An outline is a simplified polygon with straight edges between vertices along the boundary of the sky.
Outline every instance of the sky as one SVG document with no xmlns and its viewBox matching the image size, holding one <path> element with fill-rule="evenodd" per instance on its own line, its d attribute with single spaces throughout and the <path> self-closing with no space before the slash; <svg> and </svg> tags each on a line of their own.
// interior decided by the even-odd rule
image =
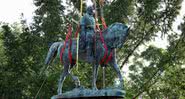
<svg viewBox="0 0 185 99">
<path fill-rule="evenodd" d="M 0 21 L 6 22 L 9 23 L 19 22 L 21 13 L 24 13 L 25 18 L 28 20 L 28 23 L 31 23 L 32 19 L 32 17 L 34 14 L 35 7 L 33 3 L 33 0 L 0 0 Z"/>
</svg>

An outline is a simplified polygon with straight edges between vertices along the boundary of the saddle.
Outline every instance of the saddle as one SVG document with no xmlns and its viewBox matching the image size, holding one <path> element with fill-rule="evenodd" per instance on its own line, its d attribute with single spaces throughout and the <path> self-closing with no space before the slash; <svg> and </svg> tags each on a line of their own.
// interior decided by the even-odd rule
<svg viewBox="0 0 185 99">
<path fill-rule="evenodd" d="M 81 39 L 84 37 L 80 37 L 79 40 L 79 48 L 80 50 L 78 51 L 85 53 L 86 53 L 86 51 L 87 43 L 85 39 Z M 95 47 L 95 40 L 94 38 L 93 45 L 94 45 L 92 50 L 94 51 L 92 51 L 94 55 Z"/>
<path fill-rule="evenodd" d="M 85 53 L 86 51 L 86 45 L 87 47 L 86 43 L 87 45 L 86 38 L 84 36 L 80 36 L 79 41 L 79 49 L 81 50 L 78 50 Z M 102 43 L 103 46 L 103 42 L 101 42 L 101 38 L 99 34 L 100 34 L 100 31 L 96 31 L 95 35 L 97 36 L 93 38 L 93 51 L 92 51 L 94 55 L 95 53 L 95 49 L 97 45 L 95 45 L 96 43 L 94 42 L 98 42 Z M 105 29 L 101 31 L 103 32 L 101 33 L 106 33 L 107 31 L 107 29 Z"/>
</svg>

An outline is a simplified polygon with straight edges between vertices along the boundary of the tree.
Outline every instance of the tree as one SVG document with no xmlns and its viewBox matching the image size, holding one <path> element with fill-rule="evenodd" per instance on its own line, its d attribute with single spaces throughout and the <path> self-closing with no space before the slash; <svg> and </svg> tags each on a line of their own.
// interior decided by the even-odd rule
<svg viewBox="0 0 185 99">
<path fill-rule="evenodd" d="M 176 33 L 172 33 L 169 37 L 169 45 L 166 50 L 157 48 L 151 46 L 141 53 L 138 58 L 139 60 L 135 59 L 134 65 L 130 65 L 130 70 L 134 72 L 130 74 L 130 78 L 132 79 L 132 86 L 136 93 L 135 94 L 134 98 L 135 98 L 142 94 L 147 95 L 151 98 L 157 98 L 155 97 L 162 98 L 166 97 L 171 98 L 182 98 L 184 97 L 182 93 L 184 93 L 184 90 L 182 90 L 183 86 L 183 80 L 185 76 L 183 76 L 184 70 L 182 67 L 183 66 L 185 61 L 184 58 L 185 58 L 184 53 L 183 55 L 185 49 L 184 46 L 184 37 L 185 39 L 183 27 L 184 29 L 184 24 L 181 24 L 181 29 L 182 33 L 180 34 Z M 147 60 L 148 64 L 148 65 L 142 63 L 146 63 Z"/>
<path fill-rule="evenodd" d="M 1 76 L 3 77 L 2 82 L 3 83 L 1 87 L 2 89 L 2 96 L 6 98 L 14 98 L 23 97 L 25 96 L 22 91 L 24 89 L 25 83 L 21 83 L 23 82 L 23 79 L 20 79 L 24 77 L 23 73 L 25 68 L 22 60 L 24 56 L 21 56 L 25 53 L 20 50 L 22 50 L 19 46 L 19 42 L 16 34 L 19 34 L 15 32 L 17 31 L 12 31 L 8 25 L 4 25 L 2 26 L 3 30 L 2 34 L 3 33 L 2 37 L 3 41 L 4 51 L 6 58 L 6 64 L 3 64 L 3 69 L 2 67 L 3 72 L 6 72 Z"/>
<path fill-rule="evenodd" d="M 36 15 L 34 17 L 33 32 L 37 34 L 44 37 L 45 39 L 45 43 L 47 43 L 57 41 L 62 37 L 64 38 L 63 30 L 62 23 L 63 25 L 62 15 L 64 12 L 64 7 L 61 3 L 61 0 L 34 0 L 34 3 L 37 8 L 35 12 Z"/>
</svg>

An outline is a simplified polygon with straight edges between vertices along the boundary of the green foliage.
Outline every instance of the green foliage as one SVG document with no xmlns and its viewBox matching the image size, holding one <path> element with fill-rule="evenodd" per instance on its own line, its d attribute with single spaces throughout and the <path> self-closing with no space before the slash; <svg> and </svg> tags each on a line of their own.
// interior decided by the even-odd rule
<svg viewBox="0 0 185 99">
<path fill-rule="evenodd" d="M 113 24 L 111 23 L 117 22 L 128 23 L 128 16 L 132 16 L 134 13 L 134 5 L 135 1 L 133 0 L 117 0 L 114 2 L 112 2 L 110 6 L 106 6 L 105 11 L 105 19 L 108 19 L 105 21 L 109 24 Z"/>
<path fill-rule="evenodd" d="M 11 31 L 10 27 L 8 25 L 4 25 L 3 27 L 2 25 L 3 31 L 3 35 L 2 35 L 4 50 L 4 52 L 7 58 L 6 64 L 2 64 L 4 65 L 2 69 L 4 71 L 1 71 L 6 73 L 1 77 L 3 77 L 1 86 L 2 90 L 1 90 L 3 94 L 3 97 L 15 98 L 18 97 L 24 97 L 24 93 L 23 95 L 22 91 L 24 87 L 20 87 L 20 86 L 24 86 L 26 84 L 21 82 L 24 80 L 20 78 L 24 78 L 23 71 L 25 68 L 23 64 L 22 60 L 24 56 L 22 56 L 23 52 L 22 52 L 20 47 L 19 46 L 18 38 L 15 35 L 13 31 Z M 17 57 L 18 56 L 20 57 Z M 13 95 L 10 95 L 11 94 Z"/>
<path fill-rule="evenodd" d="M 184 81 L 185 77 L 183 74 L 184 70 L 183 66 L 185 61 L 184 54 L 185 49 L 184 48 L 184 37 L 185 37 L 183 32 L 184 22 L 181 26 L 182 33 L 181 34 L 171 33 L 169 37 L 169 40 L 170 44 L 167 48 L 166 50 L 152 46 L 150 46 L 144 51 L 140 54 L 139 59 L 137 57 L 135 60 L 133 64 L 134 65 L 131 65 L 129 69 L 134 72 L 129 73 L 129 77 L 132 79 L 131 88 L 134 96 L 131 97 L 137 97 L 141 95 L 142 96 L 146 98 L 162 98 L 166 97 L 171 98 L 184 98 L 184 91 L 182 88 L 183 84 L 184 86 Z"/>
<path fill-rule="evenodd" d="M 62 5 L 60 0 L 34 0 L 34 3 L 36 7 L 38 7 L 35 12 L 36 16 L 34 16 L 34 20 L 33 29 L 34 33 L 44 36 L 46 43 L 57 41 L 57 40 L 62 37 L 63 39 L 64 37 L 63 33 L 62 35 L 60 34 L 65 32 L 63 32 L 63 28 L 61 28 L 61 26 L 63 23 L 63 21 L 61 15 L 62 14 L 64 13 L 64 6 Z"/>
</svg>

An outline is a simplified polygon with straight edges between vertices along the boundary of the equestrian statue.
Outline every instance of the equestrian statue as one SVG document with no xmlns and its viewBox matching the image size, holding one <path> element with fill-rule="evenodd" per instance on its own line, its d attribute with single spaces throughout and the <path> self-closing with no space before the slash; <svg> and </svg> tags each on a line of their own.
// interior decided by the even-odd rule
<svg viewBox="0 0 185 99">
<path fill-rule="evenodd" d="M 126 38 L 128 35 L 129 28 L 125 25 L 121 23 L 114 23 L 112 24 L 102 31 L 96 31 L 95 28 L 95 20 L 93 16 L 94 11 L 93 7 L 88 7 L 86 11 L 86 13 L 81 19 L 80 23 L 80 27 L 81 31 L 80 30 L 79 47 L 79 51 L 78 53 L 79 57 L 79 61 L 87 62 L 93 65 L 93 73 L 92 88 L 93 90 L 97 90 L 96 82 L 98 73 L 98 67 L 101 66 L 108 65 L 108 64 L 113 67 L 113 68 L 116 72 L 118 76 L 120 83 L 119 87 L 122 88 L 123 86 L 123 78 L 120 71 L 119 67 L 116 61 L 116 48 L 121 48 L 126 40 Z M 50 64 L 56 56 L 60 56 L 64 69 L 60 77 L 58 84 L 58 94 L 61 95 L 62 93 L 62 89 L 63 83 L 66 77 L 66 76 L 71 75 L 73 79 L 75 82 L 76 87 L 80 87 L 80 82 L 78 78 L 79 77 L 74 76 L 70 73 L 71 69 L 76 65 L 75 60 L 76 62 L 77 48 L 77 40 L 73 38 L 72 40 L 69 40 L 65 42 L 56 42 L 51 45 L 47 54 L 47 56 L 45 60 L 45 64 Z M 65 44 L 65 48 L 63 52 L 61 51 L 64 46 Z M 71 52 L 71 58 L 68 57 Z M 101 32 L 101 36 L 100 34 L 99 32 Z"/>
</svg>

